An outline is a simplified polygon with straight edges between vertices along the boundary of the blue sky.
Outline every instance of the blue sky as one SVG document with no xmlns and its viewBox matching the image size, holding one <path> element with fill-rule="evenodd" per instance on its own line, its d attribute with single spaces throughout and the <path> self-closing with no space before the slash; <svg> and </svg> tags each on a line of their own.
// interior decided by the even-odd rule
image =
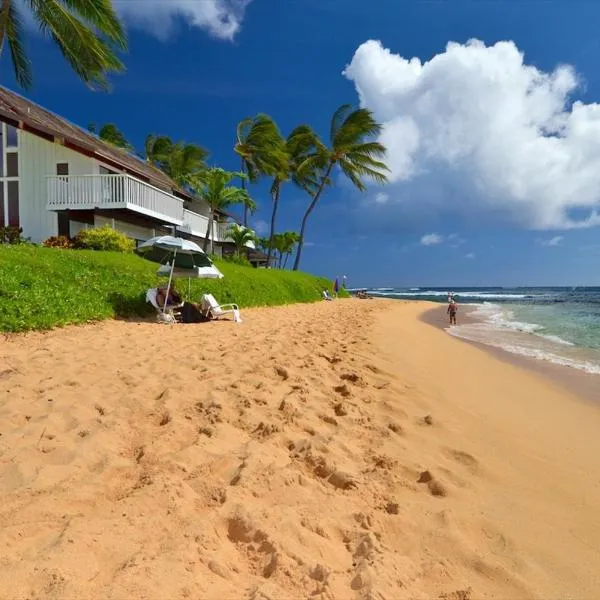
<svg viewBox="0 0 600 600">
<path fill-rule="evenodd" d="M 211 162 L 233 170 L 239 168 L 232 150 L 236 123 L 245 116 L 265 111 L 274 117 L 284 133 L 305 121 L 326 137 L 331 113 L 342 103 L 364 103 L 385 123 L 391 154 L 392 184 L 360 195 L 340 180 L 323 198 L 309 224 L 302 268 L 331 278 L 347 274 L 350 285 L 600 285 L 600 237 L 594 208 L 600 207 L 600 184 L 593 165 L 600 153 L 594 142 L 599 120 L 592 105 L 600 99 L 600 4 L 581 0 L 418 1 L 251 0 L 243 9 L 237 0 L 207 0 L 168 27 L 167 1 L 121 0 L 131 41 L 126 74 L 113 78 L 114 89 L 110 94 L 93 93 L 77 80 L 52 46 L 31 32 L 28 43 L 35 70 L 35 87 L 27 96 L 79 124 L 114 122 L 138 148 L 150 132 L 199 143 L 211 150 Z M 283 193 L 279 228 L 297 230 L 308 198 L 290 186 Z M 207 6 L 235 9 L 235 36 L 204 20 Z M 258 227 L 269 218 L 270 204 L 263 185 L 253 190 L 261 209 L 253 220 Z M 7 57 L 3 59 L 1 82 L 14 88 Z M 573 114 L 572 100 L 579 100 L 584 108 Z M 414 57 L 422 61 L 415 68 L 404 61 Z M 485 45 L 466 46 L 471 37 Z M 518 51 L 524 53 L 524 65 L 518 65 Z M 459 46 L 446 50 L 450 40 Z M 514 44 L 493 46 L 503 40 Z"/>
</svg>

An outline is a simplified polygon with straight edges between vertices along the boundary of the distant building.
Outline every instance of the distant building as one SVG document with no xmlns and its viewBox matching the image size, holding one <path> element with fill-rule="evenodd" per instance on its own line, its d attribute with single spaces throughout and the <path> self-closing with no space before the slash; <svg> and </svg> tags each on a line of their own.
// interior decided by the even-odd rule
<svg viewBox="0 0 600 600">
<path fill-rule="evenodd" d="M 139 243 L 154 236 L 172 232 L 202 243 L 206 235 L 209 211 L 207 204 L 196 199 L 173 182 L 165 173 L 136 156 L 106 143 L 90 133 L 0 85 L 0 226 L 22 227 L 23 235 L 38 243 L 54 235 L 73 236 L 82 229 L 107 225 L 122 232 Z M 225 233 L 233 217 L 222 212 L 213 228 L 213 248 L 217 255 L 228 254 L 232 246 Z"/>
</svg>

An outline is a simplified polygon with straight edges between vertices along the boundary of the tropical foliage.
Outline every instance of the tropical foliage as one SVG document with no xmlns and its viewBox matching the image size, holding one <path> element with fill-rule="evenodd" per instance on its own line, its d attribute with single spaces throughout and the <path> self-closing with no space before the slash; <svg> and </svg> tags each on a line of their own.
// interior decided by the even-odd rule
<svg viewBox="0 0 600 600">
<path fill-rule="evenodd" d="M 134 249 L 134 241 L 122 233 L 107 225 L 99 228 L 92 228 L 80 231 L 72 240 L 72 247 L 76 249 L 82 249 L 121 252 L 132 252 Z"/>
<path fill-rule="evenodd" d="M 277 251 L 278 255 L 278 267 L 285 269 L 289 258 L 294 250 L 300 238 L 298 232 L 289 231 L 281 233 L 275 234 L 270 238 L 270 247 Z"/>
<path fill-rule="evenodd" d="M 38 30 L 57 45 L 66 60 L 81 79 L 91 87 L 104 89 L 108 87 L 107 74 L 122 71 L 124 67 L 117 55 L 120 50 L 125 50 L 127 46 L 125 33 L 110 0 L 29 0 L 25 2 L 18 0 L 2 0 L 0 7 L 0 58 L 6 42 L 9 51 L 17 83 L 25 89 L 30 88 L 33 81 L 31 63 L 25 49 L 24 20 L 32 18 Z M 28 11 L 28 15 L 24 15 L 24 10 Z"/>
<path fill-rule="evenodd" d="M 167 136 L 156 136 L 152 134 L 145 139 L 145 156 L 146 160 L 163 171 L 176 183 L 181 186 L 187 185 L 189 179 L 196 177 L 207 169 L 205 161 L 208 156 L 208 151 L 198 145 L 182 142 L 174 142 Z"/>
<path fill-rule="evenodd" d="M 217 211 L 222 211 L 234 204 L 241 204 L 252 209 L 256 206 L 246 190 L 230 184 L 233 179 L 240 177 L 245 177 L 242 173 L 226 171 L 220 168 L 212 168 L 189 177 L 186 182 L 194 192 L 197 197 L 209 206 L 209 215 L 207 229 L 202 250 L 207 251 L 210 240 L 212 254 L 213 225 Z"/>
<path fill-rule="evenodd" d="M 98 132 L 95 124 L 90 124 L 87 129 L 92 133 L 97 134 L 100 139 L 112 145 L 123 149 L 130 152 L 133 150 L 133 146 L 128 141 L 123 133 L 119 130 L 117 126 L 111 123 L 103 125 Z"/>
<path fill-rule="evenodd" d="M 247 227 L 234 223 L 227 229 L 227 234 L 234 244 L 236 251 L 235 253 L 238 258 L 243 256 L 249 243 L 253 242 L 256 243 L 257 239 L 253 230 Z"/>
<path fill-rule="evenodd" d="M 268 115 L 260 114 L 253 117 L 244 118 L 237 126 L 236 141 L 234 148 L 235 153 L 240 157 L 241 165 L 241 172 L 247 176 L 242 179 L 242 186 L 245 190 L 246 181 L 256 183 L 261 176 L 277 177 L 286 172 L 287 158 L 283 139 L 275 122 Z M 245 207 L 243 220 L 244 226 L 248 225 L 248 211 L 249 207 Z"/>
<path fill-rule="evenodd" d="M 336 166 L 346 178 L 360 191 L 366 191 L 365 179 L 369 179 L 379 184 L 386 184 L 388 167 L 381 159 L 386 155 L 385 147 L 373 139 L 381 133 L 382 127 L 374 118 L 372 112 L 364 108 L 354 109 L 349 105 L 342 105 L 334 114 L 331 120 L 329 146 L 325 145 L 319 138 L 314 139 L 314 147 L 309 150 L 303 158 L 301 165 L 303 171 L 317 174 L 316 187 L 308 189 L 311 199 L 302 219 L 299 237 L 298 248 L 294 265 L 294 271 L 299 268 L 308 218 L 315 208 L 325 188 L 332 184 L 331 174 Z"/>
</svg>

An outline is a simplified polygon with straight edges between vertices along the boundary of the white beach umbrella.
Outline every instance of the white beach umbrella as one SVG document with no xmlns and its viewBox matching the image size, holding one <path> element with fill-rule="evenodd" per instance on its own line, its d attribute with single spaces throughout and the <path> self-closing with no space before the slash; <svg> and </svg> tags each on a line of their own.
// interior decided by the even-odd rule
<svg viewBox="0 0 600 600">
<path fill-rule="evenodd" d="M 168 261 L 169 266 L 169 279 L 167 287 L 167 298 L 169 293 L 174 272 L 176 268 L 191 271 L 196 268 L 206 268 L 213 267 L 213 263 L 200 247 L 196 243 L 186 239 L 172 236 L 159 236 L 150 239 L 139 245 L 135 252 L 139 255 L 148 260 L 165 265 Z M 166 301 L 163 307 L 163 313 L 166 311 Z"/>
</svg>

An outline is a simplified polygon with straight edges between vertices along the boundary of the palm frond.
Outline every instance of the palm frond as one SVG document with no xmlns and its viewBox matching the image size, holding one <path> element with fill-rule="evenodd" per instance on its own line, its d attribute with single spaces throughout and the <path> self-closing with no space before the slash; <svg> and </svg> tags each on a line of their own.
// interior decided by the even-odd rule
<svg viewBox="0 0 600 600">
<path fill-rule="evenodd" d="M 89 25 L 103 37 L 105 37 L 118 47 L 123 50 L 127 48 L 127 39 L 123 28 L 112 6 L 110 0 L 61 0 L 64 5 L 73 13 L 79 16 Z"/>
<path fill-rule="evenodd" d="M 372 112 L 365 108 L 361 108 L 353 111 L 347 115 L 344 121 L 337 131 L 335 136 L 332 141 L 333 149 L 350 145 L 354 145 L 363 142 L 365 138 L 374 137 L 378 136 L 382 132 L 382 127 L 374 118 Z"/>
<path fill-rule="evenodd" d="M 330 133 L 330 140 L 333 146 L 339 130 L 342 125 L 345 121 L 349 112 L 352 111 L 352 106 L 348 104 L 344 104 L 337 109 L 334 113 L 331 120 Z"/>
<path fill-rule="evenodd" d="M 22 88 L 27 89 L 31 87 L 33 81 L 30 61 L 26 54 L 23 42 L 23 29 L 21 16 L 14 2 L 9 2 L 5 0 L 0 11 L 0 35 L 2 39 L 6 39 L 9 47 L 15 75 L 17 82 Z"/>
<path fill-rule="evenodd" d="M 111 40 L 106 40 L 100 37 L 65 8 L 62 3 L 56 0 L 29 0 L 35 17 L 41 32 L 52 39 L 58 46 L 64 57 L 74 70 L 86 84 L 93 88 L 108 89 L 107 73 L 124 71 L 124 65 L 117 57 Z"/>
</svg>

